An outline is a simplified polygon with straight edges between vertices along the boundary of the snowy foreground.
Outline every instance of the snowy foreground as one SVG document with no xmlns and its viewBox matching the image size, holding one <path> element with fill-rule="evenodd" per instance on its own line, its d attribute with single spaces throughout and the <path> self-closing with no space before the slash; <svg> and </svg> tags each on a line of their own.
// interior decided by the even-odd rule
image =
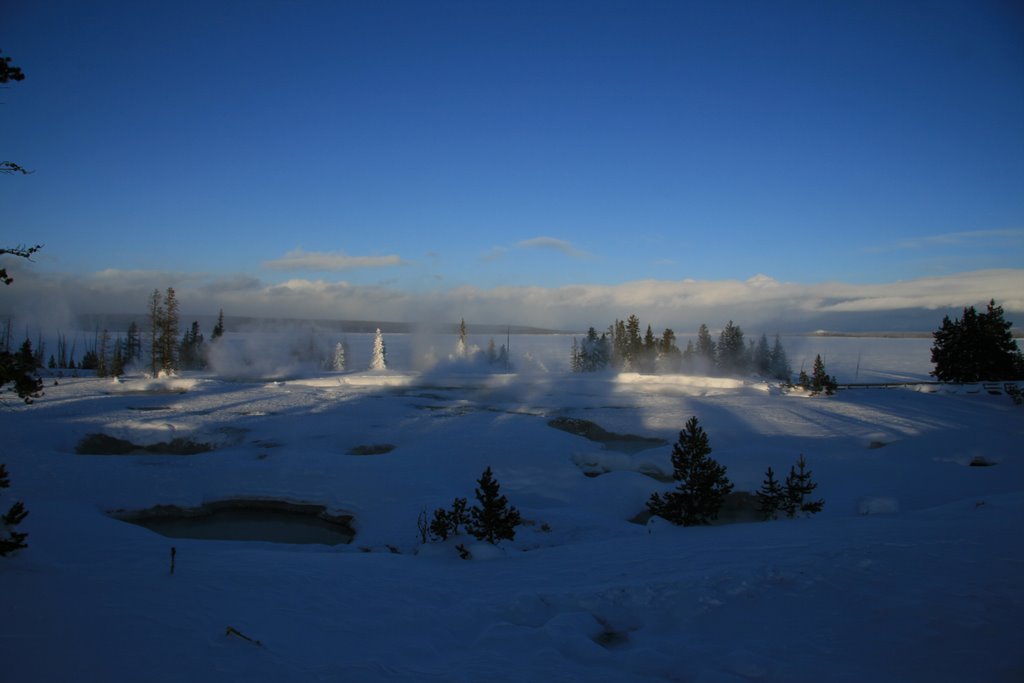
<svg viewBox="0 0 1024 683">
<path fill-rule="evenodd" d="M 582 376 L 536 370 L 514 374 L 379 372 L 323 373 L 279 381 L 227 381 L 208 374 L 153 381 L 134 374 L 121 383 L 91 378 L 64 378 L 32 407 L 8 404 L 0 410 L 11 488 L 0 493 L 0 505 L 25 500 L 29 548 L 0 562 L 4 598 L 0 635 L 2 681 L 851 681 L 1024 681 L 1024 408 L 981 387 L 917 386 L 847 390 L 827 399 L 788 394 L 761 382 L 696 377 Z M 769 464 L 784 474 L 803 452 L 827 505 L 811 519 L 676 528 L 659 520 L 633 522 L 651 493 L 671 486 L 648 475 L 670 472 L 669 446 L 623 453 L 547 425 L 555 417 L 584 418 L 609 431 L 674 441 L 690 415 L 698 416 L 737 490 L 756 491 Z M 357 534 L 350 546 L 171 539 L 106 514 L 165 505 L 192 506 L 235 497 L 318 503 L 353 516 Z M 488 464 L 528 524 L 498 549 L 467 543 L 475 558 L 461 561 L 452 544 L 420 545 L 416 516 L 472 494 L 476 479 Z M 202 455 L 79 455 L 74 447 L 91 432 L 148 444 L 187 437 L 216 447 Z M 885 345 L 899 340 L 873 340 L 874 374 L 884 376 Z M 386 444 L 394 449 L 379 455 L 351 455 L 354 448 Z M 896 354 L 891 375 L 906 377 L 905 356 Z M 175 573 L 169 571 L 170 546 L 177 548 Z"/>
</svg>

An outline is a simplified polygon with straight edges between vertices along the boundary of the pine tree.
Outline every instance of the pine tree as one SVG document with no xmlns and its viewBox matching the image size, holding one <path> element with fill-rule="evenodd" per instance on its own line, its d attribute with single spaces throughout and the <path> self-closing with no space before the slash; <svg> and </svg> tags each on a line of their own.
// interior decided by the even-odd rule
<svg viewBox="0 0 1024 683">
<path fill-rule="evenodd" d="M 331 364 L 331 369 L 335 371 L 341 371 L 345 370 L 346 359 L 345 346 L 343 342 L 340 341 L 336 343 Z"/>
<path fill-rule="evenodd" d="M 719 340 L 716 351 L 716 361 L 719 371 L 725 374 L 742 374 L 746 373 L 748 355 L 745 344 L 742 329 L 730 320 L 720 334 Z"/>
<path fill-rule="evenodd" d="M 28 535 L 24 532 L 20 532 L 15 529 L 25 518 L 29 514 L 21 501 L 17 501 L 11 507 L 0 519 L 2 526 L 2 533 L 0 533 L 0 556 L 6 556 L 11 553 L 28 547 L 25 541 Z M 8 488 L 10 484 L 9 477 L 5 465 L 0 464 L 0 489 Z"/>
<path fill-rule="evenodd" d="M 125 365 L 129 364 L 134 360 L 142 358 L 142 342 L 138 325 L 133 320 L 128 327 L 126 340 L 125 340 L 123 353 Z"/>
<path fill-rule="evenodd" d="M 766 335 L 762 333 L 757 343 L 752 352 L 751 362 L 754 370 L 763 377 L 768 377 L 771 373 L 771 352 Z"/>
<path fill-rule="evenodd" d="M 178 368 L 177 352 L 179 329 L 179 307 L 173 287 L 168 287 L 164 296 L 163 311 L 159 335 L 160 369 L 167 373 L 171 373 Z"/>
<path fill-rule="evenodd" d="M 429 526 L 430 535 L 435 540 L 443 541 L 460 534 L 460 528 L 467 528 L 470 522 L 470 518 L 467 509 L 468 502 L 466 498 L 455 498 L 450 509 L 439 508 L 435 510 L 433 518 Z"/>
<path fill-rule="evenodd" d="M 378 327 L 375 334 L 370 369 L 373 370 L 383 370 L 387 368 L 386 359 L 386 348 L 382 332 Z"/>
<path fill-rule="evenodd" d="M 786 501 L 786 491 L 776 479 L 772 468 L 768 467 L 761 489 L 756 493 L 759 501 L 759 511 L 765 520 L 773 519 L 777 519 L 779 510 L 782 509 Z"/>
<path fill-rule="evenodd" d="M 479 540 L 495 544 L 502 539 L 513 540 L 515 535 L 515 527 L 521 523 L 521 515 L 515 507 L 508 504 L 507 498 L 499 493 L 500 485 L 494 477 L 491 468 L 487 467 L 478 482 L 479 487 L 474 492 L 479 505 L 474 505 L 470 510 L 470 522 L 466 529 Z"/>
<path fill-rule="evenodd" d="M 222 337 L 225 331 L 223 309 L 220 309 L 217 322 L 212 331 L 211 336 L 211 342 L 215 341 L 221 337 Z"/>
<path fill-rule="evenodd" d="M 115 377 L 119 377 L 125 373 L 125 362 L 122 350 L 123 346 L 119 337 L 113 346 L 113 352 L 110 367 L 110 374 Z"/>
<path fill-rule="evenodd" d="M 162 301 L 162 297 L 158 289 L 155 288 L 149 299 L 148 313 L 150 332 L 150 371 L 152 376 L 156 376 L 161 365 L 160 338 L 161 331 L 163 327 L 164 309 Z"/>
<path fill-rule="evenodd" d="M 708 328 L 706 324 L 701 324 L 698 331 L 697 341 L 694 350 L 693 359 L 695 363 L 697 371 L 707 373 L 714 367 L 716 350 Z"/>
<path fill-rule="evenodd" d="M 813 501 L 806 500 L 818 485 L 811 478 L 812 472 L 806 468 L 805 456 L 800 454 L 796 467 L 792 467 L 785 483 L 785 499 L 782 507 L 790 518 L 794 518 L 799 511 L 810 515 L 822 511 L 824 504 L 823 498 Z"/>
<path fill-rule="evenodd" d="M 581 372 L 582 368 L 579 345 L 576 338 L 573 336 L 570 358 L 570 371 L 574 373 Z"/>
<path fill-rule="evenodd" d="M 652 514 L 660 516 L 676 524 L 686 526 L 709 524 L 711 520 L 717 519 L 718 512 L 726 497 L 733 489 L 733 485 L 726 476 L 726 468 L 710 457 L 711 449 L 707 435 L 699 425 L 697 418 L 693 415 L 680 433 L 678 442 L 672 447 L 673 478 L 680 483 L 676 489 L 665 494 L 653 493 L 647 504 Z"/>
<path fill-rule="evenodd" d="M 456 358 L 464 358 L 467 353 L 467 331 L 464 318 L 460 320 L 458 338 L 455 354 Z"/>
<path fill-rule="evenodd" d="M 775 339 L 770 355 L 770 374 L 773 378 L 789 382 L 791 378 L 792 371 L 784 348 L 777 333 Z"/>
<path fill-rule="evenodd" d="M 832 395 L 836 391 L 838 386 L 836 379 L 826 373 L 824 364 L 819 353 L 814 362 L 810 379 L 810 390 L 814 393 L 819 393 L 823 391 L 828 395 Z"/>
<path fill-rule="evenodd" d="M 110 335 L 108 329 L 103 329 L 99 337 L 96 355 L 97 355 L 96 374 L 97 377 L 107 377 L 110 373 L 109 363 L 108 359 L 110 350 Z"/>
</svg>

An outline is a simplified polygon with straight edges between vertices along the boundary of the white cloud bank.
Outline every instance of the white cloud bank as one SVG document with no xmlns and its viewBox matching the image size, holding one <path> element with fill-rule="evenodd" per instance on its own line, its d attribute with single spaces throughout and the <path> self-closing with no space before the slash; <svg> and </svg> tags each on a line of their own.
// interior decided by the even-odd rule
<svg viewBox="0 0 1024 683">
<path fill-rule="evenodd" d="M 128 313 L 142 315 L 150 291 L 175 286 L 184 316 L 214 315 L 221 308 L 230 316 L 423 322 L 449 322 L 464 318 L 475 323 L 514 324 L 572 330 L 603 326 L 634 313 L 657 328 L 670 327 L 686 333 L 704 322 L 716 329 L 733 319 L 749 332 L 806 331 L 820 328 L 850 331 L 907 330 L 930 331 L 938 327 L 943 314 L 996 299 L 1019 329 L 1024 323 L 1024 269 L 988 270 L 881 284 L 853 284 L 837 282 L 806 284 L 780 282 L 763 274 L 745 280 L 642 280 L 613 285 L 576 285 L 557 287 L 500 287 L 488 289 L 467 286 L 446 290 L 415 292 L 387 286 L 363 286 L 341 281 L 294 279 L 273 285 L 248 276 L 223 277 L 184 273 L 107 270 L 84 276 L 42 275 L 19 266 L 15 283 L 0 293 L 0 314 L 54 324 L 74 313 Z"/>
</svg>

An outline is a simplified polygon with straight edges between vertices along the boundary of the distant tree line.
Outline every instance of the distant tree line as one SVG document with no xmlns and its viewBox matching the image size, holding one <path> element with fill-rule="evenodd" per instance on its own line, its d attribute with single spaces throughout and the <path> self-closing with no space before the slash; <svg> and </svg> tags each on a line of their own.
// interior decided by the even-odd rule
<svg viewBox="0 0 1024 683">
<path fill-rule="evenodd" d="M 663 373 L 696 372 L 704 374 L 739 375 L 754 373 L 766 377 L 789 381 L 791 376 L 791 368 L 784 348 L 777 334 L 772 345 L 764 334 L 756 341 L 746 342 L 741 328 L 730 320 L 715 342 L 706 324 L 701 325 L 695 340 L 691 339 L 681 352 L 677 345 L 675 332 L 670 328 L 665 328 L 660 337 L 654 335 L 651 325 L 647 325 L 645 333 L 640 335 L 641 324 L 637 315 L 630 315 L 626 321 L 617 320 L 600 336 L 592 326 L 581 341 L 573 338 L 569 368 L 574 372 L 590 372 L 608 369 L 624 372 Z"/>
</svg>

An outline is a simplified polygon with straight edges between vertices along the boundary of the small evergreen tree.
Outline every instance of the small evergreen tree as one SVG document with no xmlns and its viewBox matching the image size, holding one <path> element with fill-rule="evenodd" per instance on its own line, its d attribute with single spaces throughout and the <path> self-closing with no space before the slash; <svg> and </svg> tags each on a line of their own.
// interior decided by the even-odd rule
<svg viewBox="0 0 1024 683">
<path fill-rule="evenodd" d="M 345 344 L 341 341 L 336 343 L 331 364 L 331 369 L 335 371 L 341 371 L 345 370 L 346 360 L 346 353 Z"/>
<path fill-rule="evenodd" d="M 123 346 L 119 337 L 117 341 L 114 344 L 112 358 L 110 366 L 110 374 L 115 377 L 119 377 L 125 373 L 125 362 L 122 350 Z"/>
<path fill-rule="evenodd" d="M 680 433 L 678 442 L 672 447 L 673 478 L 680 483 L 676 489 L 665 494 L 653 493 L 647 504 L 652 514 L 662 517 L 675 524 L 686 526 L 709 524 L 711 520 L 717 519 L 718 512 L 726 497 L 734 487 L 726 475 L 726 468 L 710 457 L 711 449 L 707 435 L 699 425 L 697 418 L 693 415 Z"/>
<path fill-rule="evenodd" d="M 783 508 L 786 502 L 786 492 L 782 485 L 775 478 L 773 470 L 769 465 L 766 473 L 766 477 L 760 489 L 757 493 L 759 504 L 759 511 L 765 520 L 773 519 L 777 519 L 779 510 Z"/>
<path fill-rule="evenodd" d="M 122 354 L 124 358 L 125 365 L 129 364 L 133 361 L 142 357 L 142 341 L 138 325 L 132 320 L 128 328 Z"/>
<path fill-rule="evenodd" d="M 375 370 L 383 370 L 387 368 L 386 359 L 386 348 L 382 332 L 378 327 L 375 334 L 370 369 Z"/>
<path fill-rule="evenodd" d="M 812 374 L 810 378 L 810 388 L 813 393 L 819 393 L 824 391 L 826 395 L 833 395 L 837 389 L 837 381 L 833 376 L 829 376 L 825 371 L 825 367 L 820 355 L 817 355 L 813 365 Z"/>
<path fill-rule="evenodd" d="M 464 358 L 467 353 L 467 330 L 464 318 L 460 320 L 458 335 L 458 340 L 456 346 L 455 356 L 458 358 Z"/>
<path fill-rule="evenodd" d="M 2 533 L 0 533 L 0 556 L 6 556 L 11 553 L 28 547 L 25 541 L 29 534 L 17 531 L 16 527 L 24 520 L 28 513 L 21 501 L 17 501 L 11 507 L 0 519 L 2 526 Z M 5 465 L 0 464 L 0 489 L 8 488 L 10 484 L 8 475 Z"/>
<path fill-rule="evenodd" d="M 694 350 L 693 359 L 697 367 L 695 369 L 700 372 L 708 372 L 714 367 L 716 350 L 707 325 L 702 323 L 699 328 L 698 333 L 697 340 Z"/>
<path fill-rule="evenodd" d="M 216 325 L 214 327 L 211 334 L 211 342 L 215 341 L 221 337 L 222 337 L 225 331 L 223 309 L 220 309 Z"/>
<path fill-rule="evenodd" d="M 794 518 L 799 511 L 809 515 L 822 511 L 824 504 L 824 499 L 808 500 L 808 496 L 817 488 L 817 483 L 813 482 L 811 477 L 812 472 L 806 468 L 805 456 L 800 454 L 796 467 L 792 467 L 785 483 L 785 499 L 782 507 L 790 518 Z"/>
<path fill-rule="evenodd" d="M 716 350 L 716 363 L 719 371 L 725 374 L 744 374 L 747 369 L 747 361 L 749 356 L 745 344 L 742 329 L 730 320 L 720 334 L 719 340 Z"/>
<path fill-rule="evenodd" d="M 755 372 L 764 377 L 771 377 L 771 352 L 766 335 L 763 332 L 752 352 L 751 363 Z"/>
<path fill-rule="evenodd" d="M 470 520 L 467 510 L 467 498 L 454 498 L 451 509 L 439 508 L 435 510 L 433 518 L 429 526 L 429 532 L 432 539 L 443 541 L 460 534 L 460 528 L 467 528 Z"/>
<path fill-rule="evenodd" d="M 769 372 L 772 377 L 787 382 L 791 382 L 791 375 L 792 371 L 784 348 L 777 333 L 770 353 Z"/>
<path fill-rule="evenodd" d="M 666 328 L 663 332 L 659 345 L 658 354 L 658 364 L 660 371 L 664 372 L 679 373 L 682 363 L 682 354 L 676 343 L 676 336 L 674 332 L 671 328 Z"/>
<path fill-rule="evenodd" d="M 499 494 L 500 487 L 492 472 L 488 466 L 478 481 L 479 488 L 474 491 L 478 502 L 470 510 L 470 521 L 466 528 L 476 539 L 495 544 L 502 539 L 513 540 L 515 535 L 515 527 L 521 523 L 521 515 L 515 507 L 509 505 L 506 496 Z"/>
</svg>

